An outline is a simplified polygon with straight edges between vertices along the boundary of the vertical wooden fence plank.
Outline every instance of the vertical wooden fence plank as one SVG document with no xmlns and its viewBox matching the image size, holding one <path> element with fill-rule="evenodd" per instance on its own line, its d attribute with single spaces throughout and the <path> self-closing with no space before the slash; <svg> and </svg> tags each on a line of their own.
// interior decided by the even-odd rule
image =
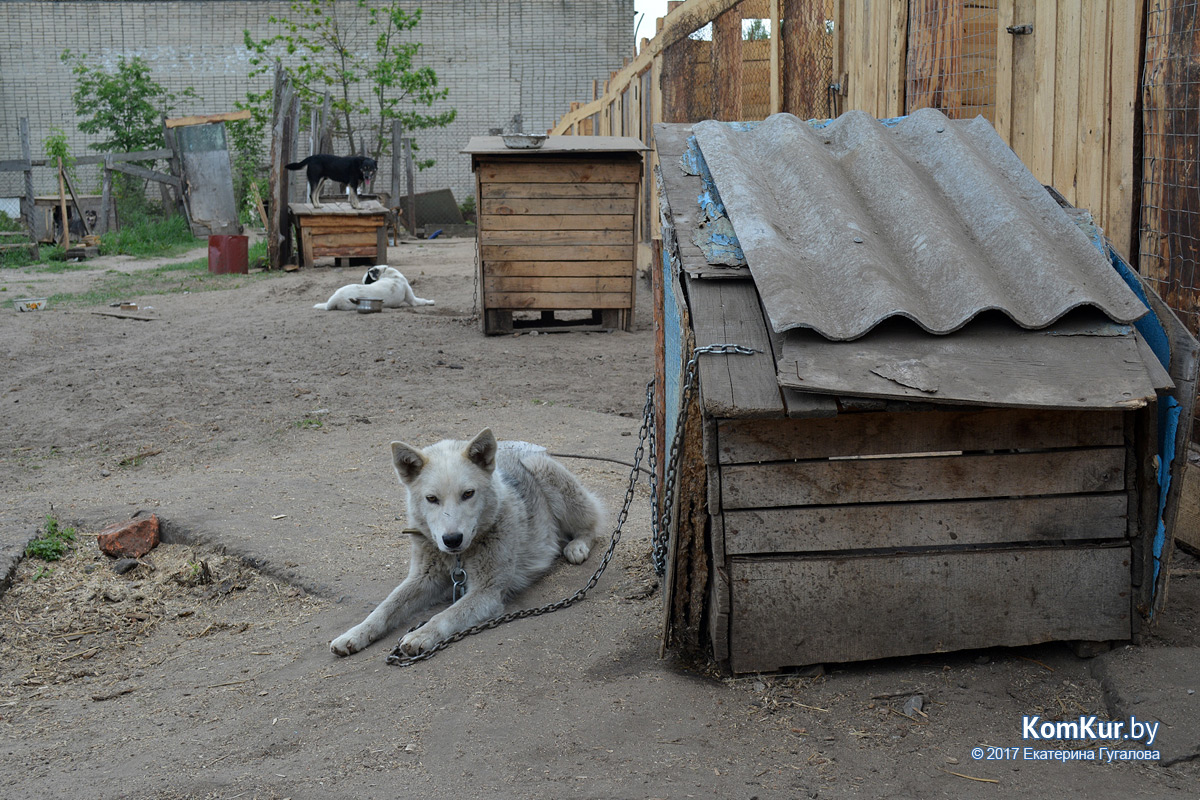
<svg viewBox="0 0 1200 800">
<path fill-rule="evenodd" d="M 713 68 L 712 79 L 715 92 L 714 118 L 722 120 L 740 120 L 742 115 L 742 87 L 743 83 L 742 50 L 742 20 L 740 8 L 735 6 L 720 14 L 713 22 Z"/>
<path fill-rule="evenodd" d="M 1102 220 L 1107 234 L 1114 246 L 1127 260 L 1132 257 L 1134 228 L 1133 203 L 1136 187 L 1134 157 L 1137 144 L 1134 137 L 1141 61 L 1141 45 L 1140 30 L 1144 12 L 1144 0 L 1109 0 L 1112 4 L 1109 16 L 1112 35 L 1108 50 L 1111 67 L 1110 125 L 1105 148 L 1109 160 Z M 1132 14 L 1127 8 L 1133 5 Z"/>
<path fill-rule="evenodd" d="M 1080 95 L 1083 59 L 1081 44 L 1083 8 L 1083 0 L 1060 0 L 1057 11 L 1057 47 L 1055 68 L 1056 82 L 1053 114 L 1054 140 L 1051 184 L 1071 203 L 1078 205 L 1076 198 L 1076 166 L 1080 147 L 1079 120 L 1083 106 Z"/>
<path fill-rule="evenodd" d="M 1012 146 L 1013 138 L 1012 119 L 1014 83 L 1014 45 L 1012 35 L 1007 33 L 1007 28 L 1014 25 L 1015 0 L 998 0 L 997 6 L 996 39 L 996 80 L 994 126 L 1003 140 Z"/>
</svg>

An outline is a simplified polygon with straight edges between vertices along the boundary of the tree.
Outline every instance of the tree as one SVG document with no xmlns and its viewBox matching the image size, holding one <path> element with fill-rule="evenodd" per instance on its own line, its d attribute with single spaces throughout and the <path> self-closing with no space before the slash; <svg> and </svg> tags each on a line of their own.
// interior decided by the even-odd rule
<svg viewBox="0 0 1200 800">
<path fill-rule="evenodd" d="M 199 98 L 191 87 L 187 87 L 177 94 L 167 89 L 153 79 L 148 65 L 139 57 L 118 57 L 115 72 L 87 65 L 86 57 L 64 49 L 61 60 L 70 64 L 77 83 L 72 97 L 76 113 L 81 120 L 78 126 L 83 133 L 105 136 L 102 140 L 89 144 L 89 148 L 103 152 L 120 153 L 158 149 L 163 146 L 162 119 L 173 111 L 181 98 Z M 145 189 L 146 181 L 122 173 L 117 175 L 116 194 L 124 215 L 146 211 Z M 146 161 L 138 164 L 149 167 L 154 161 Z"/>
<path fill-rule="evenodd" d="M 161 148 L 163 143 L 162 118 L 175 109 L 180 99 L 198 97 L 190 86 L 175 94 L 151 78 L 149 66 L 139 57 L 127 58 L 119 56 L 115 73 L 88 66 L 85 57 L 65 50 L 62 55 L 62 61 L 73 64 L 72 73 L 77 80 L 72 98 L 77 116 L 81 118 L 79 128 L 83 133 L 105 135 L 103 140 L 89 144 L 89 148 L 103 152 L 134 152 Z"/>
<path fill-rule="evenodd" d="M 292 0 L 290 18 L 270 16 L 268 21 L 283 26 L 281 34 L 255 41 L 248 31 L 244 31 L 244 45 L 252 52 L 250 77 L 260 76 L 273 67 L 275 56 L 291 55 L 293 63 L 285 65 L 304 109 L 319 107 L 328 92 L 335 118 L 335 135 L 347 138 L 350 154 L 364 153 L 378 159 L 390 149 L 390 123 L 396 119 L 406 131 L 446 126 L 456 118 L 455 109 L 434 113 L 431 107 L 448 96 L 448 89 L 440 89 L 433 68 L 415 66 L 420 46 L 405 36 L 420 23 L 421 11 L 406 12 L 397 0 L 380 7 L 358 0 L 353 5 L 360 11 L 347 13 L 345 0 Z M 271 91 L 248 94 L 246 106 L 257 106 L 256 119 L 267 120 Z"/>
</svg>

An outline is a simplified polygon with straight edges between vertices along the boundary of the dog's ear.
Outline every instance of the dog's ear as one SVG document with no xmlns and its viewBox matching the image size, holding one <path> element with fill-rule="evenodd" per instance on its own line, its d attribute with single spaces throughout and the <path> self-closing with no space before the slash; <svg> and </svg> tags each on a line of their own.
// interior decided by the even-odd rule
<svg viewBox="0 0 1200 800">
<path fill-rule="evenodd" d="M 464 454 L 467 459 L 486 471 L 492 471 L 495 466 L 495 460 L 497 448 L 497 442 L 490 428 L 485 428 L 468 444 Z"/>
<path fill-rule="evenodd" d="M 409 484 L 417 478 L 428 461 L 420 450 L 402 442 L 393 441 L 391 447 L 394 468 L 400 480 L 405 484 Z"/>
</svg>

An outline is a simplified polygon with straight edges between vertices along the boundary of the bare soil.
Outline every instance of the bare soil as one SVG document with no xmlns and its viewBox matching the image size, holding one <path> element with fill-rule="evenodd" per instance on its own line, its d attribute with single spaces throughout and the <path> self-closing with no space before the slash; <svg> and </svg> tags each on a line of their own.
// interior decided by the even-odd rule
<svg viewBox="0 0 1200 800">
<path fill-rule="evenodd" d="M 388 442 L 399 439 L 422 445 L 492 427 L 499 437 L 539 442 L 557 453 L 631 459 L 647 383 L 653 373 L 653 335 L 644 282 L 634 331 L 483 337 L 473 317 L 473 241 L 442 240 L 391 247 L 389 258 L 435 306 L 365 315 L 311 309 L 363 270 L 319 268 L 257 280 L 237 290 L 127 298 L 155 308 L 153 321 L 103 316 L 88 308 L 1 313 L 0 541 L 25 543 L 48 512 L 81 529 L 78 548 L 62 562 L 22 561 L 0 601 L 0 795 L 7 797 L 269 798 L 386 797 L 841 797 L 1194 796 L 1199 767 L 1191 760 L 1169 767 L 1140 764 L 978 762 L 969 755 L 975 745 L 1020 746 L 1020 715 L 1107 717 L 1105 693 L 1090 664 L 1062 645 L 949 654 L 833 667 L 825 674 L 722 678 L 706 667 L 659 658 L 661 595 L 649 564 L 649 513 L 642 485 L 611 567 L 587 600 L 565 611 L 509 624 L 460 642 L 431 660 L 405 669 L 384 664 L 394 636 L 346 660 L 330 655 L 328 641 L 364 616 L 402 577 L 407 564 L 402 493 L 389 466 Z M 118 576 L 89 536 L 105 524 L 151 510 L 164 519 L 165 542 L 132 571 Z M 1179 557 L 1169 608 L 1146 647 L 1197 646 L 1200 580 L 1194 559 Z M 100 259 L 87 270 L 48 276 L 14 270 L 0 273 L 1 298 L 82 290 L 110 269 L 137 270 L 162 262 Z M 629 468 L 606 461 L 563 459 L 605 500 L 615 520 Z M 562 564 L 513 606 L 557 601 L 582 586 L 600 559 L 595 554 L 583 568 Z"/>
</svg>

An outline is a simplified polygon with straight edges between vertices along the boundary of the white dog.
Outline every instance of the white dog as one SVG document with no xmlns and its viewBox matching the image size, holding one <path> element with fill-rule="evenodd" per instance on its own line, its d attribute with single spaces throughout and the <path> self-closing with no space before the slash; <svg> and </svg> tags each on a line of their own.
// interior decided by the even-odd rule
<svg viewBox="0 0 1200 800">
<path fill-rule="evenodd" d="M 409 575 L 365 620 L 332 641 L 329 649 L 341 657 L 357 652 L 431 604 L 452 600 L 452 570 L 465 571 L 465 595 L 400 640 L 400 649 L 411 656 L 421 653 L 451 635 L 500 614 L 506 601 L 533 583 L 548 570 L 560 552 L 572 564 L 584 563 L 598 537 L 603 512 L 599 501 L 577 478 L 538 447 L 518 442 L 498 444 L 489 428 L 470 441 L 443 440 L 422 450 L 397 441 L 391 444 L 394 467 L 407 492 L 409 521 L 418 534 L 412 537 Z"/>
<path fill-rule="evenodd" d="M 384 308 L 396 308 L 407 306 L 433 305 L 436 301 L 417 297 L 406 278 L 397 269 L 384 265 L 369 268 L 361 284 L 353 284 L 341 287 L 324 303 L 315 304 L 313 308 L 325 310 L 354 310 L 359 298 L 382 299 Z"/>
</svg>

